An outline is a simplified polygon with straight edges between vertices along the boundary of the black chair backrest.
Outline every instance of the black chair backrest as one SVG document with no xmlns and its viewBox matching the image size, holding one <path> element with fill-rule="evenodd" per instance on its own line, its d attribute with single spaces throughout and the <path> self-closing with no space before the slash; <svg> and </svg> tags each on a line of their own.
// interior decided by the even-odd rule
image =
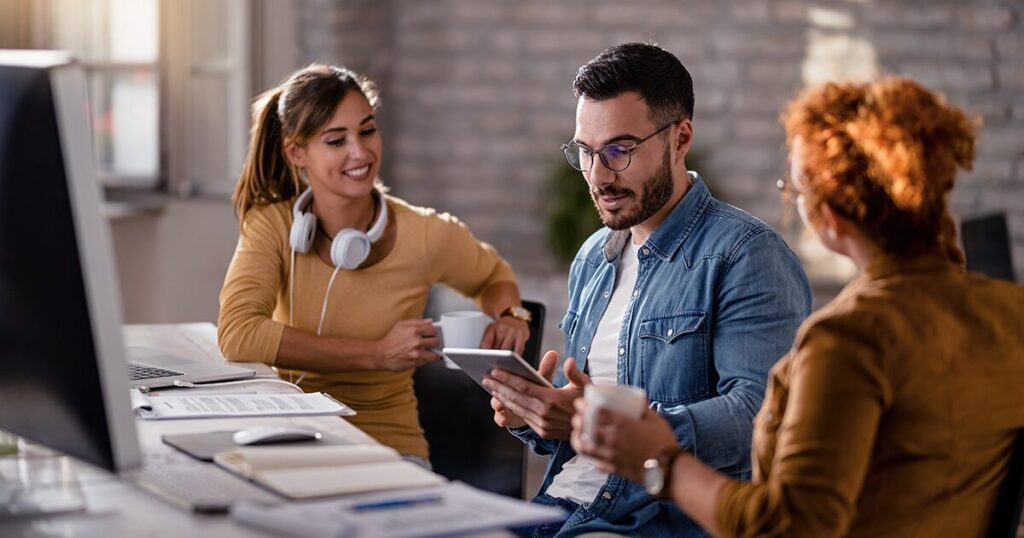
<svg viewBox="0 0 1024 538">
<path fill-rule="evenodd" d="M 525 449 L 522 442 L 494 424 L 489 394 L 460 370 L 450 369 L 441 361 L 418 368 L 414 374 L 414 388 L 418 401 L 420 422 L 430 447 L 430 460 L 435 472 L 451 480 L 459 480 L 481 489 L 521 499 L 524 494 Z M 523 300 L 523 306 L 531 311 L 530 336 L 522 357 L 534 367 L 538 364 L 541 351 L 545 312 L 544 304 Z"/>
<path fill-rule="evenodd" d="M 542 351 L 542 344 L 546 310 L 545 306 L 541 303 L 527 300 L 523 300 L 522 304 L 531 314 L 531 321 L 529 327 L 531 336 L 525 346 L 523 358 L 535 368 L 538 366 Z"/>
<path fill-rule="evenodd" d="M 961 240 L 966 258 L 967 269 L 992 277 L 1011 281 L 1015 280 L 1006 218 L 1003 213 L 963 220 L 961 226 Z"/>
<path fill-rule="evenodd" d="M 1008 468 L 1008 472 L 1004 480 L 987 536 L 991 538 L 995 537 L 1015 538 L 1022 519 L 1022 506 L 1024 506 L 1024 430 L 1020 430 L 1017 435 L 1013 446 Z"/>
</svg>

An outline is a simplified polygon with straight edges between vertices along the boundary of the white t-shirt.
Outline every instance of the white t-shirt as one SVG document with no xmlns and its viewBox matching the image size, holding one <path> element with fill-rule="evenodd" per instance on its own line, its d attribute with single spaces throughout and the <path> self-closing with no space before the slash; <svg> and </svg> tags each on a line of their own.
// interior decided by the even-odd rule
<svg viewBox="0 0 1024 538">
<path fill-rule="evenodd" d="M 625 310 L 634 289 L 638 272 L 638 248 L 629 240 L 620 257 L 616 284 L 605 312 L 598 324 L 587 361 L 589 374 L 592 380 L 601 380 L 613 383 L 617 381 L 618 349 L 619 335 Z M 577 455 L 565 463 L 560 473 L 555 476 L 546 493 L 554 497 L 564 498 L 581 505 L 592 502 L 607 479 L 608 474 L 598 470 L 589 458 Z"/>
</svg>

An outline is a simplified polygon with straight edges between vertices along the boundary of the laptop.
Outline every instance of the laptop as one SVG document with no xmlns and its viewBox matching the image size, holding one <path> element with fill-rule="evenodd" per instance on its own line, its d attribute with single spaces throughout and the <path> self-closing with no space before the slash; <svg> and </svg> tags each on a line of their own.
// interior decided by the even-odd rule
<svg viewBox="0 0 1024 538">
<path fill-rule="evenodd" d="M 253 377 L 255 373 L 252 369 L 233 365 L 205 360 L 196 360 L 170 354 L 157 349 L 134 346 L 127 346 L 126 351 L 130 382 L 134 388 L 144 387 L 153 388 L 172 386 L 176 384 L 201 383 L 242 379 Z"/>
</svg>

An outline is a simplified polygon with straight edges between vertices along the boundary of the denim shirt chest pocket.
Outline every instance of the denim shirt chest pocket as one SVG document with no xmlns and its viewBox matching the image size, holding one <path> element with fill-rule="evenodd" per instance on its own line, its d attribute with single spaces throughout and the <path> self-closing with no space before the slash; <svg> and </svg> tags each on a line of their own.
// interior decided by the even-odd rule
<svg viewBox="0 0 1024 538">
<path fill-rule="evenodd" d="M 689 310 L 679 314 L 643 319 L 638 328 L 640 355 L 639 364 L 644 385 L 651 401 L 667 405 L 679 405 L 706 398 L 709 390 L 709 358 L 705 312 Z"/>
</svg>

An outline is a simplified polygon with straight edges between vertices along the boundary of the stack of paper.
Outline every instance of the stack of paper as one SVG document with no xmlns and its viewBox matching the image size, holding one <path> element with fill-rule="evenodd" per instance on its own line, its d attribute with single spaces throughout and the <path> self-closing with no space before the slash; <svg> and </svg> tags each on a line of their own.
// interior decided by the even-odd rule
<svg viewBox="0 0 1024 538">
<path fill-rule="evenodd" d="M 139 417 L 152 420 L 169 419 L 280 416 L 306 416 L 329 415 L 351 416 L 356 412 L 325 393 L 249 394 L 215 394 L 205 393 L 199 394 L 187 392 L 150 396 L 133 389 L 131 393 L 132 408 Z"/>
</svg>

